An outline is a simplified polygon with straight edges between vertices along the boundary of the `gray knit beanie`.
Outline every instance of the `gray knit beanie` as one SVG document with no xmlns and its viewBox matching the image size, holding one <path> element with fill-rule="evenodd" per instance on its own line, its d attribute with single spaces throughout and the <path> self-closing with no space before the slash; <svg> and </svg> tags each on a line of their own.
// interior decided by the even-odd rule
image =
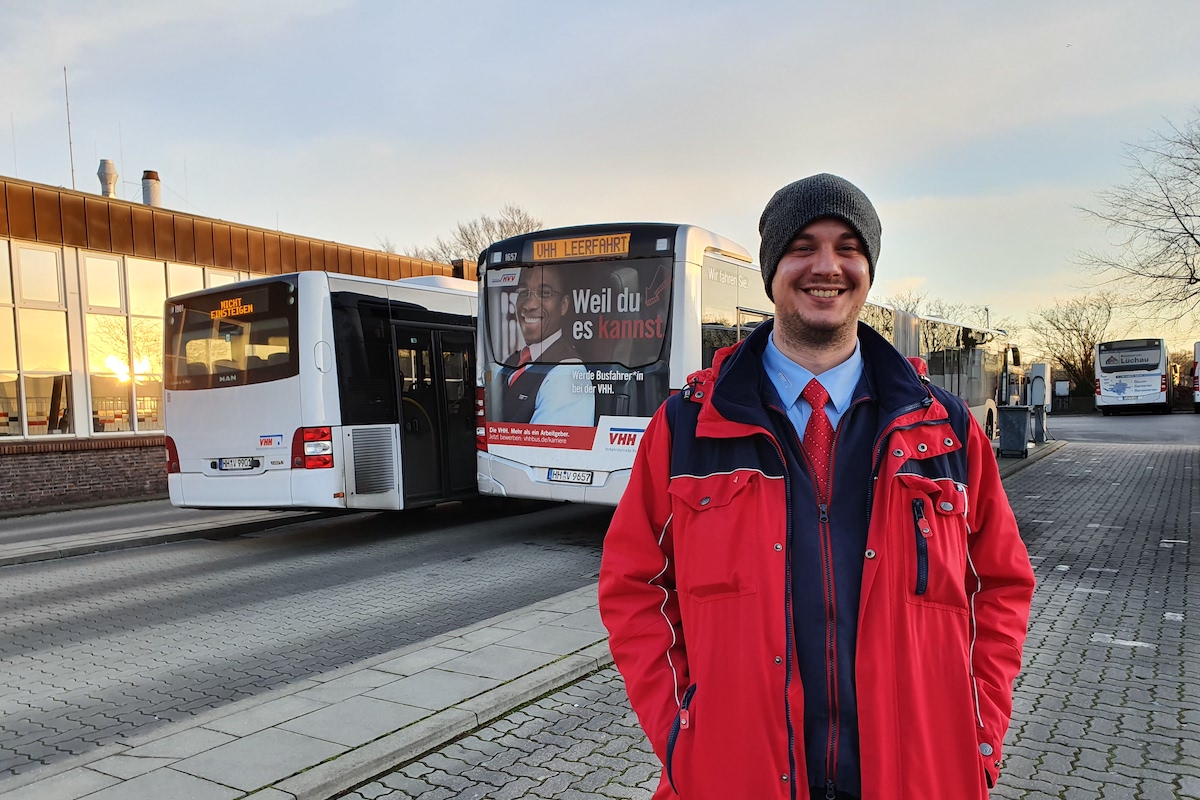
<svg viewBox="0 0 1200 800">
<path fill-rule="evenodd" d="M 845 179 L 828 173 L 823 173 L 798 180 L 777 191 L 766 206 L 760 219 L 759 232 L 761 236 L 760 263 L 768 297 L 773 300 L 771 285 L 779 262 L 796 235 L 812 222 L 829 217 L 840 219 L 852 228 L 865 245 L 872 284 L 880 246 L 881 225 L 873 204 L 860 189 Z"/>
</svg>

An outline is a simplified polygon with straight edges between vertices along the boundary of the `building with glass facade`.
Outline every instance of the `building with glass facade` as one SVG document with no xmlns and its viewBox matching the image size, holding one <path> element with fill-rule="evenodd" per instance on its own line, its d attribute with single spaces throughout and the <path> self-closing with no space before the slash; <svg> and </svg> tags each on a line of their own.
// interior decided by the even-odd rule
<svg viewBox="0 0 1200 800">
<path fill-rule="evenodd" d="M 247 226 L 0 176 L 0 511 L 110 499 L 145 497 L 165 492 L 165 471 L 162 466 L 162 353 L 164 300 L 171 296 L 260 275 L 319 270 L 391 279 L 420 275 L 443 274 L 474 279 L 475 264 L 452 266 Z"/>
</svg>

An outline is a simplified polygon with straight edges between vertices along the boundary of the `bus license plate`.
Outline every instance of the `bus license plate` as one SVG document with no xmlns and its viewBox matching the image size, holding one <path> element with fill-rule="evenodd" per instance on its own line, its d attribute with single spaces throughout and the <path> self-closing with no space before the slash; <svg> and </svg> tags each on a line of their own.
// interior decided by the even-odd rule
<svg viewBox="0 0 1200 800">
<path fill-rule="evenodd" d="M 548 476 L 549 481 L 589 485 L 593 482 L 593 471 L 573 470 L 550 468 Z"/>
<path fill-rule="evenodd" d="M 254 459 L 246 457 L 241 458 L 225 458 L 219 459 L 219 470 L 225 471 L 228 470 L 249 470 L 254 468 Z"/>
</svg>

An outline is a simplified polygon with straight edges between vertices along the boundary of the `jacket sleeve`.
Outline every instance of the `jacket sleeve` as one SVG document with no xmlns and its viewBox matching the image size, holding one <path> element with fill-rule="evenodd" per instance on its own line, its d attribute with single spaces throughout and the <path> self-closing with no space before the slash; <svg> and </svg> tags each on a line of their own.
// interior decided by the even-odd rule
<svg viewBox="0 0 1200 800">
<path fill-rule="evenodd" d="M 665 762 L 667 738 L 679 708 L 680 699 L 688 684 L 688 668 L 675 581 L 670 499 L 669 495 L 671 436 L 663 404 L 656 413 L 642 438 L 628 485 L 617 508 L 605 538 L 599 581 L 599 606 L 615 664 L 625 680 L 629 700 L 658 758 Z"/>
<path fill-rule="evenodd" d="M 1013 702 L 1013 683 L 1020 669 L 1035 581 L 1031 563 L 1002 483 L 992 446 L 977 422 L 972 419 L 967 449 L 970 496 L 967 520 L 970 530 L 968 549 L 969 561 L 966 583 L 967 594 L 971 599 L 972 644 L 971 660 L 979 752 L 990 787 L 995 785 L 1001 763 L 1003 741 L 1010 722 Z"/>
</svg>

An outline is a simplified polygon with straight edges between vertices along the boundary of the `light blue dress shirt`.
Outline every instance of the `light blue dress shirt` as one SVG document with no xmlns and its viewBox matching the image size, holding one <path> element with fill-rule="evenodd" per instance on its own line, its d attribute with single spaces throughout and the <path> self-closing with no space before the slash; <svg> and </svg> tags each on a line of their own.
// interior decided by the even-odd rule
<svg viewBox="0 0 1200 800">
<path fill-rule="evenodd" d="M 771 380 L 798 435 L 802 441 L 811 411 L 811 405 L 800 396 L 804 388 L 815 376 L 829 395 L 830 399 L 825 408 L 834 430 L 852 401 L 855 389 L 863 373 L 863 363 L 858 342 L 856 341 L 854 352 L 847 360 L 817 376 L 783 354 L 775 345 L 773 330 L 763 355 L 764 369 Z"/>
</svg>

